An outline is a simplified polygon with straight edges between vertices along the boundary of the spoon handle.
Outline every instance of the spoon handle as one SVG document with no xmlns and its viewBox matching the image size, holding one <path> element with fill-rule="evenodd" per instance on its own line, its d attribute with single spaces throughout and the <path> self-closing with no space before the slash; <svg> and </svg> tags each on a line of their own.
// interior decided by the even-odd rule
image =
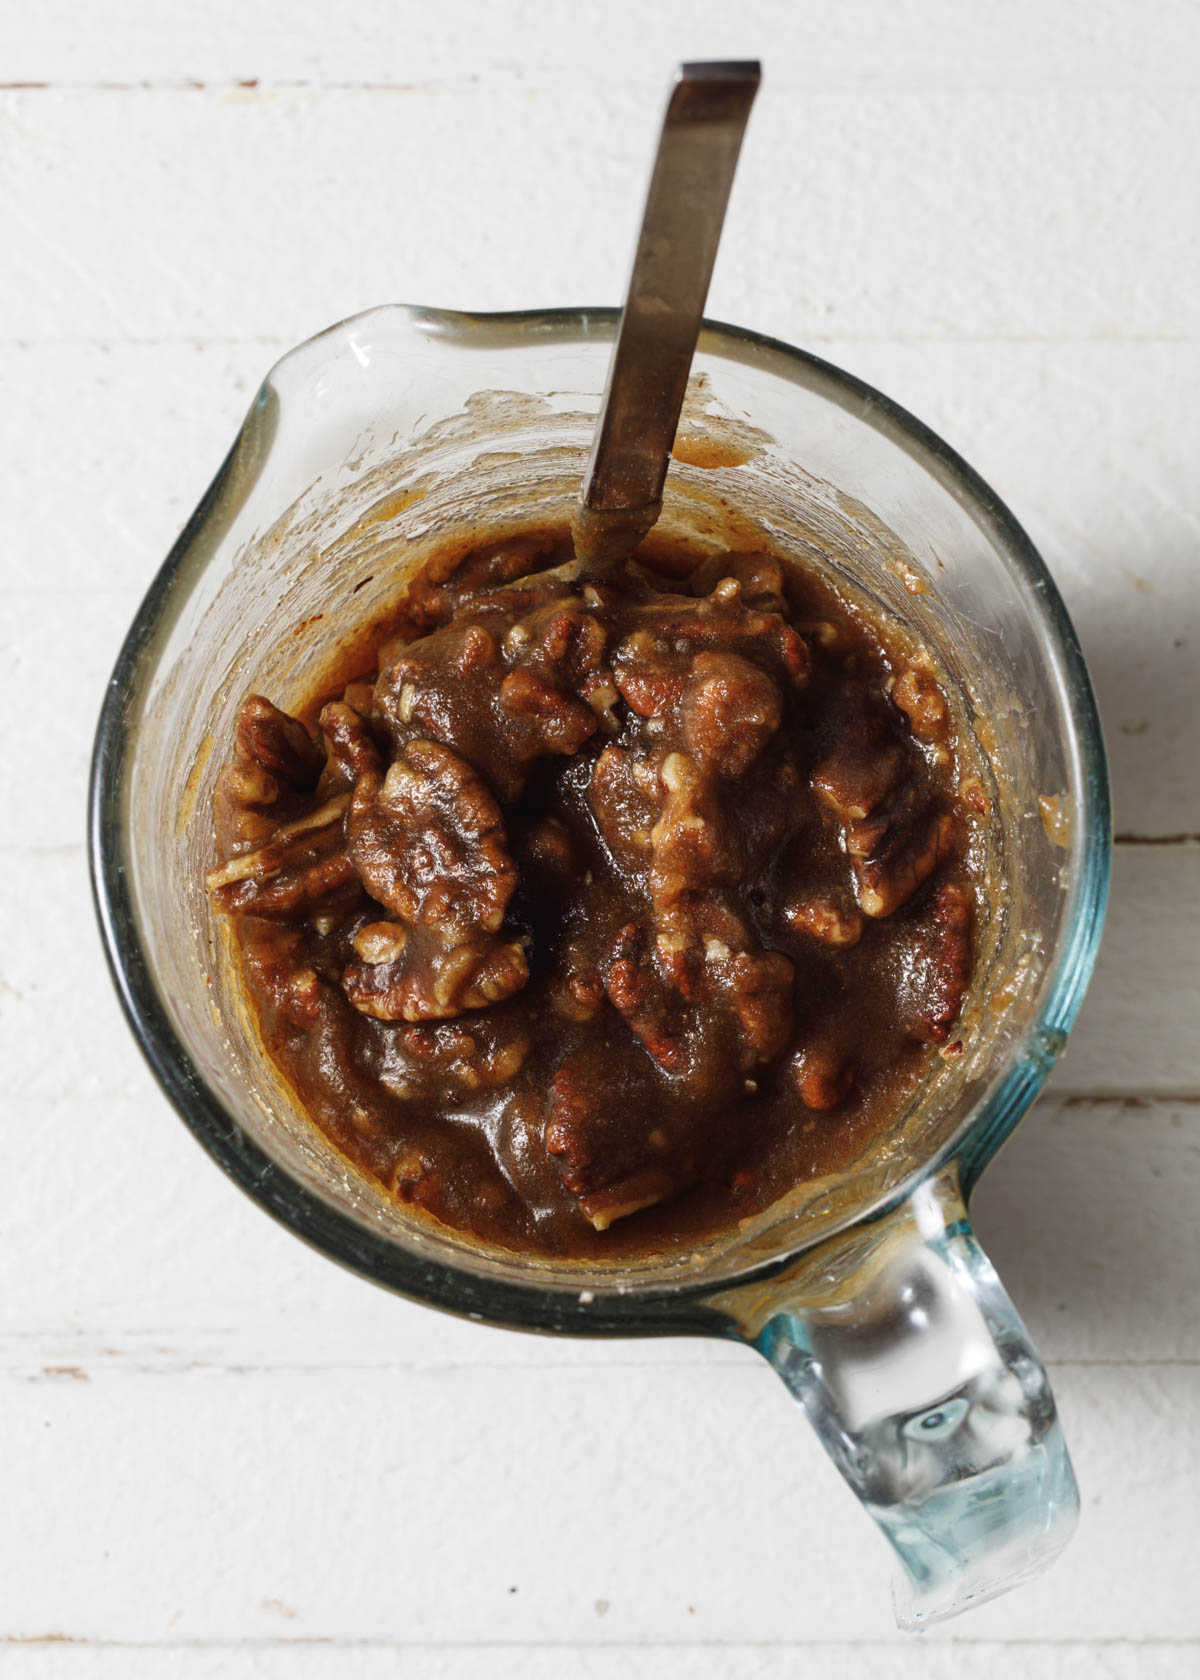
<svg viewBox="0 0 1200 1680">
<path fill-rule="evenodd" d="M 664 117 L 627 293 L 574 529 L 577 553 L 584 559 L 612 563 L 628 554 L 658 517 L 670 451 L 674 441 L 741 144 L 761 76 L 760 64 L 751 62 L 684 63 L 677 69 Z"/>
</svg>

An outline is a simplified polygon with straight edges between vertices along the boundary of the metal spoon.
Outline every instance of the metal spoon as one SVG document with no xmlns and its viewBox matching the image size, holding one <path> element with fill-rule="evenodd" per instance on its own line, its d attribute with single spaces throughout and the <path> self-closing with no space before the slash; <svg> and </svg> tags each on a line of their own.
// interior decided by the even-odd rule
<svg viewBox="0 0 1200 1680">
<path fill-rule="evenodd" d="M 628 556 L 658 519 L 670 452 L 674 442 L 741 143 L 761 77 L 759 62 L 682 64 L 676 72 L 661 131 L 633 265 L 590 460 L 572 528 L 576 554 L 592 570 L 614 567 Z"/>
</svg>

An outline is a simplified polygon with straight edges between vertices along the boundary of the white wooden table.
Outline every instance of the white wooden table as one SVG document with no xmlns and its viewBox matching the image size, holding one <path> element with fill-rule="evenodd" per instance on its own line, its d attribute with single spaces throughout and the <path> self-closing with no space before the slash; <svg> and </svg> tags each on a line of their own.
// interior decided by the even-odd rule
<svg viewBox="0 0 1200 1680">
<path fill-rule="evenodd" d="M 783 1680 L 783 1676 L 1178 1676 L 1200 1672 L 1200 751 L 1200 241 L 1200 10 L 1193 0 L 1012 0 L 1003 8 L 944 0 L 662 5 L 280 0 L 183 4 L 166 0 L 0 0 L 0 472 L 0 640 L 5 729 L 0 764 L 0 1025 L 4 1114 L 0 1200 L 0 1675 L 43 1680 L 421 1675 L 456 1680 Z M 498 308 L 618 300 L 666 74 L 676 57 L 755 54 L 766 66 L 709 311 L 815 349 L 889 391 L 965 452 L 1025 522 L 1068 596 L 1099 690 L 1113 767 L 1118 840 L 1112 913 L 1099 971 L 1065 1063 L 980 1190 L 977 1223 L 1050 1364 L 1085 1499 L 1080 1535 L 1050 1577 L 916 1642 L 892 1630 L 886 1554 L 776 1379 L 750 1355 L 697 1343 L 571 1344 L 470 1327 L 385 1296 L 309 1252 L 245 1201 L 196 1148 L 143 1068 L 109 991 L 87 894 L 81 801 L 94 718 L 114 654 L 143 589 L 219 461 L 261 375 L 284 348 L 344 314 L 387 300 Z"/>
</svg>

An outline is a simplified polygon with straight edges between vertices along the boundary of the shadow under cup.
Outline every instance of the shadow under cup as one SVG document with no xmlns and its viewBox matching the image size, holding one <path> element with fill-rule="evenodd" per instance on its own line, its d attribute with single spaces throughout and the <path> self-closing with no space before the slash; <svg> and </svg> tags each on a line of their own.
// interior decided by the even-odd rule
<svg viewBox="0 0 1200 1680">
<path fill-rule="evenodd" d="M 616 319 L 614 310 L 481 317 L 391 306 L 350 320 L 286 355 L 268 377 L 225 465 L 146 597 L 120 657 L 101 720 L 92 785 L 92 843 L 98 905 L 115 981 L 140 1044 L 182 1116 L 214 1156 L 259 1203 L 332 1257 L 413 1298 L 500 1324 L 582 1334 L 740 1334 L 761 1344 L 786 1285 L 796 1312 L 807 1255 L 855 1299 L 891 1214 L 936 1180 L 969 1186 L 1040 1087 L 1078 1008 L 1098 943 L 1108 873 L 1107 783 L 1095 707 L 1073 631 L 1046 570 L 1009 514 L 952 451 L 884 398 L 829 366 L 778 343 L 712 324 L 701 335 L 660 528 L 701 548 L 762 545 L 836 573 L 851 590 L 897 616 L 932 650 L 950 684 L 991 800 L 989 918 L 961 1056 L 939 1059 L 906 1111 L 847 1173 L 802 1187 L 744 1227 L 683 1252 L 604 1264 L 551 1262 L 486 1249 L 412 1214 L 346 1162 L 304 1117 L 260 1045 L 238 977 L 228 920 L 211 914 L 203 882 L 213 858 L 211 796 L 246 692 L 258 690 L 289 711 L 311 693 L 352 632 L 392 606 L 410 572 L 448 539 L 569 520 L 587 459 Z"/>
</svg>

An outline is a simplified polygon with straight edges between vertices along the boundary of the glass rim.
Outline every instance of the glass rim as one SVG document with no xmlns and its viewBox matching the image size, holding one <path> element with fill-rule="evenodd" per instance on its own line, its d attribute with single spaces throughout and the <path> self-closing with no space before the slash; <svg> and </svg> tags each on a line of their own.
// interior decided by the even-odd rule
<svg viewBox="0 0 1200 1680">
<path fill-rule="evenodd" d="M 145 593 L 118 656 L 97 724 L 88 795 L 89 859 L 93 892 L 107 963 L 132 1034 L 173 1107 L 209 1154 L 259 1206 L 320 1252 L 370 1280 L 418 1302 L 498 1326 L 593 1336 L 723 1334 L 726 1318 L 708 1303 L 721 1292 L 763 1283 L 815 1244 L 794 1240 L 780 1255 L 729 1274 L 657 1286 L 610 1284 L 581 1268 L 580 1285 L 479 1275 L 399 1246 L 301 1184 L 258 1143 L 208 1087 L 170 1021 L 153 980 L 131 895 L 124 845 L 128 720 L 195 546 L 229 496 L 239 504 L 253 482 L 253 463 L 271 441 L 256 436 L 269 418 L 273 388 L 296 365 L 335 343 L 345 343 L 369 321 L 431 339 L 459 338 L 494 348 L 528 339 L 612 339 L 621 311 L 610 307 L 475 313 L 415 305 L 383 305 L 347 318 L 289 350 L 269 370 L 224 462 Z M 893 442 L 949 490 L 1027 584 L 1064 699 L 1074 799 L 1071 815 L 1071 878 L 1058 948 L 1050 954 L 1037 1015 L 1014 1044 L 996 1080 L 953 1135 L 897 1184 L 817 1237 L 815 1243 L 882 1216 L 949 1161 L 956 1161 L 967 1194 L 989 1159 L 1039 1094 L 1078 1013 L 1095 961 L 1105 914 L 1111 849 L 1107 763 L 1092 686 L 1074 628 L 1053 577 L 1007 505 L 949 445 L 899 404 L 831 362 L 766 335 L 705 318 L 698 349 L 716 358 L 758 366 L 851 412 Z M 251 460 L 249 487 L 239 463 Z"/>
</svg>

